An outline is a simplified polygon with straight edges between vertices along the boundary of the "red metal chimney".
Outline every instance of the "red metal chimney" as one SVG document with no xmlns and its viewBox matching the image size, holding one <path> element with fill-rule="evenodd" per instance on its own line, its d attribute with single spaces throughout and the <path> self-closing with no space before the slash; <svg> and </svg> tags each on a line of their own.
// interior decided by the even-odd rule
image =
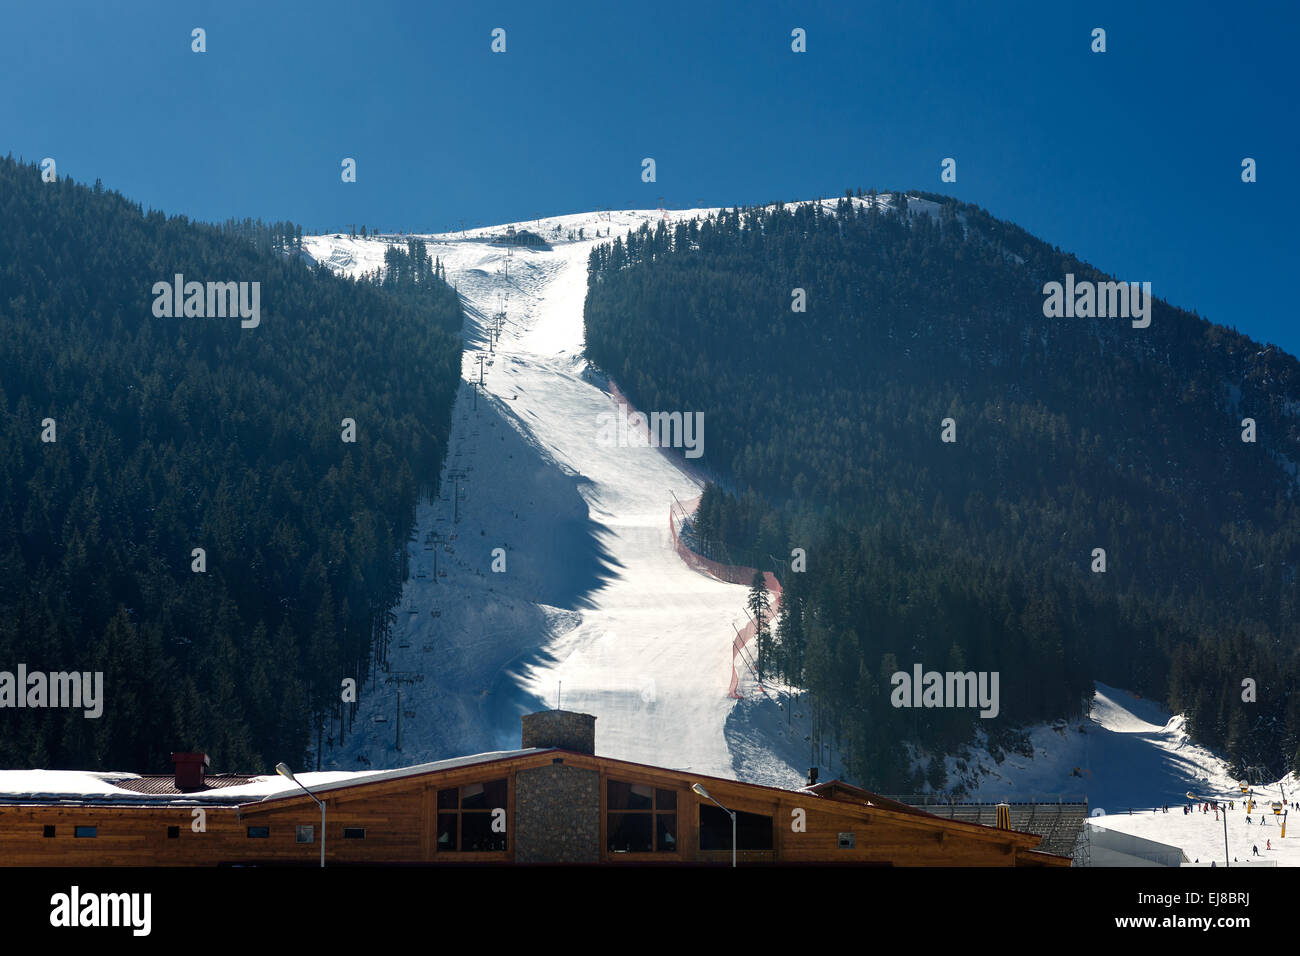
<svg viewBox="0 0 1300 956">
<path fill-rule="evenodd" d="M 209 756 L 203 753 L 171 753 L 171 759 L 175 766 L 175 787 L 181 792 L 204 789 L 204 776 L 206 768 L 210 765 Z"/>
</svg>

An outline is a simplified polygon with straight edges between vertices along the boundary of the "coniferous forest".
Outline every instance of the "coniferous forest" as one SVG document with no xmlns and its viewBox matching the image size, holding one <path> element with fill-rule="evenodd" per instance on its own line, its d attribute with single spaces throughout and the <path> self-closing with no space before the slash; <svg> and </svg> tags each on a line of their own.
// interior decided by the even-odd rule
<svg viewBox="0 0 1300 956">
<path fill-rule="evenodd" d="M 859 781 L 885 793 L 952 785 L 938 761 L 917 765 L 901 742 L 918 742 L 931 753 L 959 751 L 978 727 L 990 732 L 992 751 L 1024 745 L 1019 725 L 1082 714 L 1095 679 L 1157 699 L 1186 714 L 1194 738 L 1227 754 L 1237 772 L 1300 769 L 1300 652 L 1295 573 L 1300 547 L 1296 460 L 1300 459 L 1300 365 L 1289 355 L 1156 299 L 1149 328 L 1134 328 L 1126 318 L 1044 318 L 1044 282 L 1107 279 L 1098 270 L 977 208 L 924 192 L 910 213 L 872 192 L 835 203 L 727 211 L 705 220 L 642 229 L 592 252 L 585 318 L 588 354 L 645 411 L 702 411 L 706 425 L 703 463 L 713 478 L 694 518 L 695 545 L 713 559 L 776 571 L 785 589 L 783 612 L 763 666 L 804 690 Z M 892 672 L 925 669 L 1000 672 L 1001 714 L 987 721 L 968 709 L 897 709 L 890 704 Z M 806 572 L 791 571 L 793 549 L 806 552 Z M 1243 441 L 1244 418 L 1254 419 L 1255 442 Z M 1243 701 L 1246 679 L 1255 681 L 1255 701 Z"/>
<path fill-rule="evenodd" d="M 35 165 L 0 160 L 0 660 L 46 671 L 103 671 L 106 704 L 99 720 L 68 709 L 7 710 L 0 766 L 169 771 L 168 751 L 194 749 L 211 753 L 213 770 L 265 770 L 281 759 L 298 765 L 321 733 L 339 732 L 341 680 L 365 677 L 385 650 L 418 496 L 440 472 L 460 366 L 460 301 L 418 245 L 390 250 L 391 278 L 350 281 L 303 260 L 298 226 L 231 221 L 220 228 L 145 210 L 114 192 L 63 180 L 46 183 Z M 260 282 L 260 325 L 244 329 L 239 318 L 155 318 L 153 286 L 179 273 L 189 282 Z M 344 441 L 344 418 L 355 422 L 355 441 Z"/>
</svg>

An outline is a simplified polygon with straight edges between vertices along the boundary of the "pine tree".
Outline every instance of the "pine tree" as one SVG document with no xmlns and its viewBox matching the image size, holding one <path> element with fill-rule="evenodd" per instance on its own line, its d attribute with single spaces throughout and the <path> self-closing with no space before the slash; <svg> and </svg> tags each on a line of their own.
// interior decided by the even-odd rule
<svg viewBox="0 0 1300 956">
<path fill-rule="evenodd" d="M 762 572 L 755 571 L 746 606 L 756 626 L 757 668 L 758 680 L 763 681 L 770 665 L 771 649 L 771 640 L 768 622 L 770 611 L 768 593 Z"/>
</svg>

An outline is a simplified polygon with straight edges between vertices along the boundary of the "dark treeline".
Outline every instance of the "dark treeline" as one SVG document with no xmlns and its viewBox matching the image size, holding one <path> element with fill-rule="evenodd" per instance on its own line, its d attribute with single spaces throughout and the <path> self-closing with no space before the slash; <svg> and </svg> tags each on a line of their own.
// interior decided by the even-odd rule
<svg viewBox="0 0 1300 956">
<path fill-rule="evenodd" d="M 249 242 L 259 251 L 273 253 L 297 253 L 302 251 L 302 229 L 300 225 L 286 221 L 263 223 L 260 218 L 255 220 L 246 218 L 242 220 L 229 219 L 219 226 L 224 234 Z"/>
<path fill-rule="evenodd" d="M 104 671 L 104 713 L 96 720 L 71 710 L 0 710 L 0 766 L 96 768 L 167 772 L 169 750 L 200 749 L 213 755 L 214 769 L 265 771 L 281 758 L 295 765 L 341 715 L 340 681 L 364 677 L 386 646 L 418 495 L 441 469 L 460 364 L 459 300 L 443 283 L 423 282 L 421 295 L 391 295 L 385 283 L 352 281 L 304 263 L 281 226 L 211 226 L 144 210 L 121 195 L 64 181 L 43 184 L 37 168 L 0 161 L 0 603 L 0 670 Z M 242 329 L 239 318 L 154 318 L 152 285 L 177 273 L 194 282 L 260 282 L 261 325 Z M 206 550 L 206 573 L 192 571 L 194 548 Z M 356 442 L 342 442 L 344 418 L 355 420 Z M 46 418 L 54 420 L 56 442 L 41 441 Z"/>
<path fill-rule="evenodd" d="M 383 268 L 360 276 L 359 281 L 375 286 L 408 303 L 422 309 L 449 332 L 460 331 L 463 317 L 456 294 L 447 283 L 445 270 L 437 257 L 430 257 L 423 239 L 409 238 L 404 249 L 392 243 L 385 249 L 385 264 Z"/>
<path fill-rule="evenodd" d="M 1096 679 L 1160 699 L 1187 715 L 1194 737 L 1227 753 L 1238 771 L 1278 774 L 1300 762 L 1300 671 L 1295 574 L 1300 541 L 1294 461 L 1300 430 L 1300 368 L 1293 357 L 1156 300 L 1145 330 L 1124 319 L 1045 319 L 1043 283 L 1106 278 L 1095 269 L 974 207 L 923 193 L 909 216 L 871 194 L 862 202 L 725 212 L 717 218 L 642 229 L 593 251 L 585 319 L 588 353 L 643 410 L 702 410 L 707 424 L 704 462 L 734 494 L 710 486 L 696 515 L 694 535 L 711 557 L 780 571 L 788 608 L 766 664 L 813 694 L 827 731 L 843 746 L 858 778 L 884 790 L 909 789 L 923 782 L 906 763 L 900 737 L 952 752 L 980 725 L 1005 745 L 1023 722 L 1078 716 Z M 935 670 L 1000 671 L 1001 715 L 984 721 L 971 711 L 894 709 L 889 676 L 916 663 Z M 807 573 L 788 570 L 794 548 L 807 551 Z M 1256 420 L 1258 442 L 1241 441 L 1245 416 Z M 1105 548 L 1106 573 L 1093 573 L 1093 548 Z M 1245 678 L 1257 681 L 1257 702 L 1242 702 Z M 942 421 L 952 418 L 956 442 L 941 442 Z M 806 312 L 792 311 L 795 288 L 806 294 Z M 944 786 L 936 765 L 929 782 Z"/>
</svg>

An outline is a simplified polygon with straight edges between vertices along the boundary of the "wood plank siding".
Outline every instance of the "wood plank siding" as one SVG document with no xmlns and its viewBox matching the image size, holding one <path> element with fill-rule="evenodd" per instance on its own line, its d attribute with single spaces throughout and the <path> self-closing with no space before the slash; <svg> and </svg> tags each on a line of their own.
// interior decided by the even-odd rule
<svg viewBox="0 0 1300 956">
<path fill-rule="evenodd" d="M 457 864 L 533 862 L 586 862 L 613 865 L 660 864 L 728 864 L 731 857 L 729 833 L 725 849 L 700 849 L 700 806 L 714 806 L 691 791 L 697 781 L 729 809 L 771 818 L 771 846 L 739 852 L 740 863 L 996 866 L 1028 865 L 1069 866 L 1068 858 L 1034 852 L 1040 837 L 933 817 L 915 811 L 869 806 L 861 801 L 710 778 L 583 753 L 553 749 L 382 780 L 321 788 L 316 792 L 327 805 L 326 857 L 328 864 Z M 315 865 L 319 862 L 320 812 L 316 804 L 301 792 L 262 801 L 231 805 L 186 802 L 183 795 L 163 804 L 0 803 L 0 866 L 207 866 L 235 864 Z M 440 849 L 438 842 L 438 791 L 505 779 L 504 850 L 473 851 Z M 665 804 L 675 799 L 675 814 L 665 810 L 657 845 L 671 847 L 642 853 L 610 850 L 609 782 L 652 788 Z M 522 812 L 516 801 L 522 771 L 532 809 L 554 788 L 556 805 L 540 816 Z M 598 833 L 594 825 L 595 805 L 563 806 L 566 793 L 589 793 L 598 778 Z M 314 827 L 311 843 L 295 842 L 299 825 Z M 206 832 L 194 832 L 195 807 L 203 809 Z M 572 848 L 556 850 L 555 835 L 574 838 Z M 517 829 L 517 818 L 547 822 L 526 824 L 540 832 Z M 76 827 L 94 827 L 94 836 L 76 837 Z M 249 836 L 249 828 L 265 828 L 266 836 Z M 345 830 L 365 833 L 345 839 Z M 802 833 L 792 826 L 802 817 Z"/>
</svg>

